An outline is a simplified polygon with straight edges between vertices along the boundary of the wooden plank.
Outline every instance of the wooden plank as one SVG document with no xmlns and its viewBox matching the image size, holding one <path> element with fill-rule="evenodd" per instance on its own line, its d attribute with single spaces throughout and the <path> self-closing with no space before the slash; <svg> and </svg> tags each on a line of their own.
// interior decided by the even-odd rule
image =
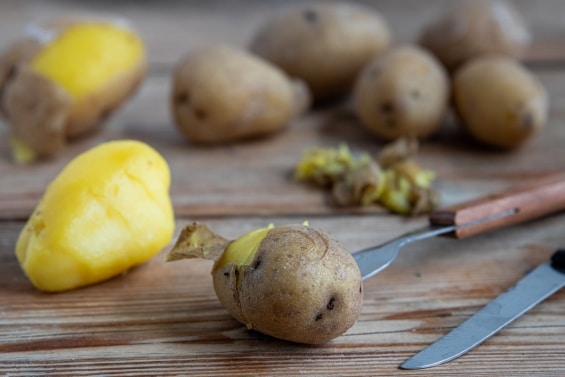
<svg viewBox="0 0 565 377">
<path fill-rule="evenodd" d="M 495 296 L 510 287 L 528 271 L 546 260 L 555 248 L 565 242 L 562 230 L 564 214 L 461 241 L 439 238 L 408 246 L 390 267 L 365 283 L 364 306 L 358 322 L 344 335 L 325 345 L 315 347 L 296 345 L 251 332 L 230 317 L 215 298 L 209 273 L 211 261 L 164 262 L 163 253 L 146 264 L 110 281 L 86 288 L 60 294 L 42 294 L 33 289 L 18 267 L 12 251 L 21 223 L 0 223 L 0 289 L 2 317 L 0 321 L 0 373 L 76 375 L 94 371 L 100 374 L 117 376 L 138 375 L 273 375 L 327 375 L 388 376 L 396 374 L 398 364 L 460 323 Z M 559 292 L 480 347 L 458 360 L 426 372 L 402 372 L 403 374 L 444 376 L 465 374 L 556 375 L 565 372 L 565 344 L 562 340 L 565 329 L 565 292 Z M 397 234 L 421 225 L 419 221 L 406 222 L 396 217 L 383 219 L 371 216 L 335 216 L 310 219 L 311 225 L 329 231 L 352 251 L 379 243 Z M 229 238 L 272 221 L 277 224 L 298 222 L 294 217 L 255 217 L 251 218 L 201 219 L 212 228 Z"/>
</svg>

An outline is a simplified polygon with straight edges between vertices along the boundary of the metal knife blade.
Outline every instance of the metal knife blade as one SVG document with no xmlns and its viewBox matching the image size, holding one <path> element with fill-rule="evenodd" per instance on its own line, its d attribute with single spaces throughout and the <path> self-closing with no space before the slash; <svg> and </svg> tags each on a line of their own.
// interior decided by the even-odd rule
<svg viewBox="0 0 565 377">
<path fill-rule="evenodd" d="M 456 328 L 403 363 L 399 368 L 406 369 L 420 369 L 433 367 L 450 361 L 464 354 L 477 346 L 545 299 L 557 291 L 565 285 L 565 248 L 554 253 L 550 262 L 541 265 L 520 280 L 513 288 L 497 297 L 483 308 Z"/>
</svg>

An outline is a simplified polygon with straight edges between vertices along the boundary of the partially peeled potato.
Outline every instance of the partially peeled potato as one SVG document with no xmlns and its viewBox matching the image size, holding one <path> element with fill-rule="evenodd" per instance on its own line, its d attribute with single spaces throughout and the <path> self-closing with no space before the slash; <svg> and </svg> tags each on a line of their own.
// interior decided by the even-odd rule
<svg viewBox="0 0 565 377">
<path fill-rule="evenodd" d="M 13 159 L 20 164 L 55 155 L 62 149 L 68 140 L 87 134 L 102 124 L 107 117 L 133 94 L 145 75 L 146 61 L 143 42 L 136 32 L 121 22 L 98 20 L 80 21 L 64 20 L 33 27 L 26 37 L 16 42 L 0 56 L 0 109 L 9 124 Z"/>
</svg>

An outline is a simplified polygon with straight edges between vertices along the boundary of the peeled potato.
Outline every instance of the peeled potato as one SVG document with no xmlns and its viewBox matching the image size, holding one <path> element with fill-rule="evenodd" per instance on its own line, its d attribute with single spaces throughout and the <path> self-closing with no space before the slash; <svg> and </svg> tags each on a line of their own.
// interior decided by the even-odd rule
<svg viewBox="0 0 565 377">
<path fill-rule="evenodd" d="M 309 107 L 309 92 L 302 82 L 291 79 L 275 66 L 249 53 L 224 45 L 215 45 L 197 48 L 189 52 L 179 63 L 174 71 L 171 98 L 171 106 L 176 126 L 187 139 L 195 143 L 208 144 L 232 142 L 269 135 L 284 128 L 296 117 Z"/>
<path fill-rule="evenodd" d="M 50 292 L 59 292 L 97 283 L 122 273 L 134 266 L 144 263 L 156 254 L 170 241 L 174 228 L 173 210 L 169 195 L 170 173 L 166 161 L 153 149 L 144 143 L 126 140 L 104 143 L 80 155 L 70 162 L 48 186 L 43 197 L 19 235 L 15 252 L 20 265 L 36 288 Z"/>
<path fill-rule="evenodd" d="M 473 60 L 460 69 L 454 78 L 454 98 L 455 106 L 461 120 L 461 125 L 476 139 L 485 144 L 495 147 L 507 149 L 517 147 L 538 133 L 544 126 L 547 120 L 548 102 L 546 91 L 538 80 L 518 62 L 510 58 L 499 56 L 487 56 Z"/>
<path fill-rule="evenodd" d="M 315 99 L 343 95 L 350 91 L 356 77 L 366 63 L 375 55 L 384 51 L 390 43 L 391 35 L 387 24 L 381 14 L 370 7 L 348 2 L 316 2 L 303 5 L 299 5 L 280 11 L 267 20 L 255 33 L 250 43 L 250 47 L 253 52 L 279 66 L 290 75 L 305 80 Z"/>
<path fill-rule="evenodd" d="M 2 102 L 0 107 L 10 126 L 13 154 L 16 161 L 23 163 L 54 155 L 71 139 L 88 133 L 98 126 L 135 91 L 144 76 L 146 64 L 143 42 L 135 32 L 121 24 L 104 21 L 66 21 L 35 29 L 34 35 L 13 44 L 0 58 L 0 90 L 2 94 Z"/>
<path fill-rule="evenodd" d="M 392 49 L 383 55 L 377 57 L 370 62 L 358 78 L 354 91 L 354 108 L 363 126 L 379 138 L 386 140 L 394 140 L 402 137 L 415 138 L 424 138 L 432 134 L 439 129 L 444 119 L 448 107 L 449 85 L 447 75 L 440 63 L 430 54 L 421 48 L 413 46 L 405 46 Z"/>
</svg>

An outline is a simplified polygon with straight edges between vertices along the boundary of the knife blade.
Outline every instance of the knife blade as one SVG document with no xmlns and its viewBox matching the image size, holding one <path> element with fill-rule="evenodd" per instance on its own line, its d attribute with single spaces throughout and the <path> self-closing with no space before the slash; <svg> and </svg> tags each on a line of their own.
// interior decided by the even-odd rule
<svg viewBox="0 0 565 377">
<path fill-rule="evenodd" d="M 513 288 L 497 297 L 471 317 L 450 332 L 403 363 L 399 368 L 406 369 L 422 369 L 437 366 L 455 359 L 476 347 L 539 303 L 560 289 L 565 285 L 565 249 L 559 249 L 553 255 L 550 262 L 540 265 L 519 281 Z"/>
</svg>

